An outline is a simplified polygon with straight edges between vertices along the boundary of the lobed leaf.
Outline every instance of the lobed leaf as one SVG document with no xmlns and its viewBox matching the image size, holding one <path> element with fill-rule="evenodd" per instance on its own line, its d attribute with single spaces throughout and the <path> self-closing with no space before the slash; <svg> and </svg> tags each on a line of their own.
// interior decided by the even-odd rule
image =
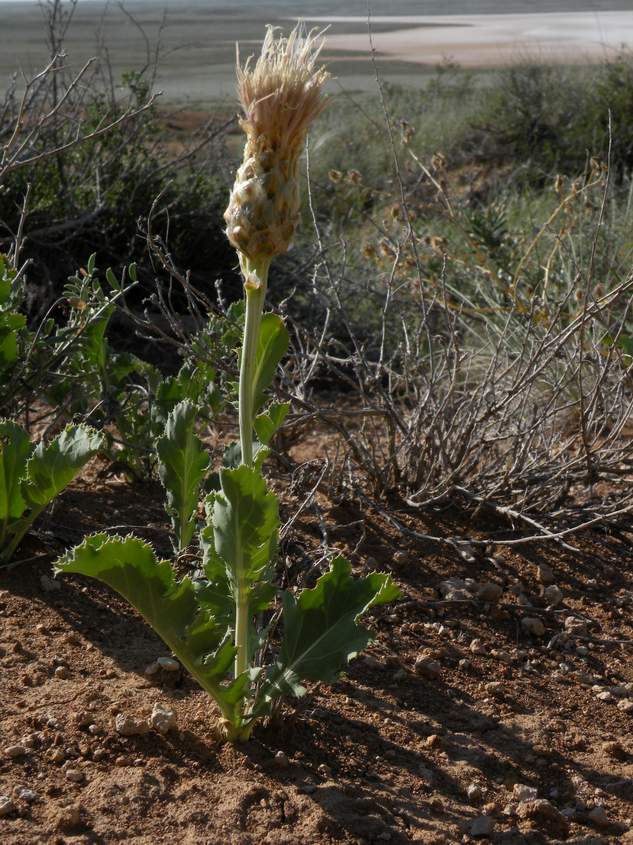
<svg viewBox="0 0 633 845">
<path fill-rule="evenodd" d="M 30 505 L 41 509 L 56 497 L 78 474 L 90 458 L 94 456 L 103 445 L 103 437 L 99 432 L 87 426 L 81 425 L 69 426 L 47 446 L 42 442 L 37 446 L 26 464 L 26 482 L 23 486 L 23 494 Z"/>
<path fill-rule="evenodd" d="M 401 595 L 399 589 L 388 574 L 375 572 L 363 578 L 352 577 L 350 562 L 339 556 L 333 560 L 329 571 L 319 578 L 314 588 L 302 590 L 296 598 L 290 591 L 283 594 L 283 619 L 284 629 L 280 655 L 276 665 L 269 669 L 268 676 L 260 691 L 259 699 L 254 712 L 262 713 L 267 711 L 273 699 L 287 691 L 299 696 L 305 692 L 299 681 L 308 680 L 332 682 L 347 663 L 371 640 L 371 632 L 358 623 L 358 618 L 372 607 L 395 600 Z"/>
<path fill-rule="evenodd" d="M 263 315 L 257 349 L 253 385 L 253 412 L 256 413 L 266 400 L 266 392 L 272 383 L 277 367 L 288 349 L 289 341 L 289 335 L 282 319 L 274 313 L 267 313 Z"/>
<path fill-rule="evenodd" d="M 290 409 L 290 403 L 282 403 L 280 404 L 273 404 L 264 412 L 258 415 L 254 421 L 254 428 L 260 443 L 267 447 L 275 434 L 283 424 Z"/>
<path fill-rule="evenodd" d="M 220 473 L 221 490 L 214 494 L 211 519 L 213 527 L 214 555 L 219 556 L 226 564 L 228 576 L 233 584 L 244 583 L 253 584 L 264 577 L 276 551 L 279 520 L 277 498 L 268 492 L 264 480 L 258 471 L 242 465 L 234 469 L 222 469 Z"/>
<path fill-rule="evenodd" d="M 109 536 L 103 533 L 87 537 L 83 543 L 58 560 L 55 566 L 55 573 L 76 573 L 99 579 L 115 590 L 134 606 L 194 677 L 200 685 L 214 697 L 226 718 L 240 721 L 235 707 L 246 693 L 250 679 L 247 672 L 227 685 L 222 682 L 233 664 L 235 653 L 229 631 L 199 602 L 194 584 L 188 576 L 178 581 L 169 562 L 158 560 L 151 546 L 135 537 Z"/>
<path fill-rule="evenodd" d="M 180 551 L 191 542 L 195 528 L 195 517 L 202 483 L 209 465 L 209 457 L 195 431 L 197 413 L 195 405 L 191 401 L 186 400 L 177 404 L 168 417 L 164 435 L 157 440 L 156 445 L 159 461 L 159 477 L 167 493 L 167 507 L 177 539 L 177 547 Z"/>
<path fill-rule="evenodd" d="M 26 509 L 27 505 L 21 491 L 21 483 L 25 473 L 28 459 L 33 449 L 33 445 L 26 431 L 10 420 L 0 420 L 0 520 L 6 523 L 20 518 Z"/>
</svg>

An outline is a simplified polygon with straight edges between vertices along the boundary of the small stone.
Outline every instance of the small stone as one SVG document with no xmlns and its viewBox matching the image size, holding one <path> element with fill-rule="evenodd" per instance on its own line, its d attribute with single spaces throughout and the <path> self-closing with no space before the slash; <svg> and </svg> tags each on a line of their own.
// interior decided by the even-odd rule
<svg viewBox="0 0 633 845">
<path fill-rule="evenodd" d="M 489 816 L 484 815 L 476 818 L 473 821 L 470 828 L 470 835 L 474 838 L 489 838 L 493 833 L 495 824 L 493 819 Z"/>
<path fill-rule="evenodd" d="M 602 805 L 597 805 L 591 809 L 587 815 L 589 821 L 599 827 L 608 827 L 611 823 L 605 809 Z"/>
<path fill-rule="evenodd" d="M 537 617 L 524 617 L 521 621 L 521 625 L 522 629 L 526 634 L 537 637 L 542 637 L 545 633 L 545 627 L 541 619 Z"/>
<path fill-rule="evenodd" d="M 119 755 L 115 760 L 115 765 L 118 767 L 125 767 L 131 765 L 131 761 L 127 756 L 123 755 Z"/>
<path fill-rule="evenodd" d="M 52 752 L 51 757 L 52 762 L 57 764 L 61 764 L 66 760 L 66 756 L 63 750 L 58 748 Z"/>
<path fill-rule="evenodd" d="M 469 649 L 474 654 L 481 655 L 486 653 L 486 649 L 483 643 L 480 639 L 473 639 L 470 644 Z"/>
<path fill-rule="evenodd" d="M 548 564 L 542 563 L 537 566 L 537 571 L 536 575 L 537 579 L 541 584 L 548 585 L 554 583 L 554 574 L 552 569 Z"/>
<path fill-rule="evenodd" d="M 393 557 L 393 561 L 396 565 L 401 566 L 406 564 L 409 562 L 410 558 L 409 554 L 403 550 L 399 550 L 394 553 Z"/>
<path fill-rule="evenodd" d="M 150 725 L 161 734 L 167 734 L 169 730 L 175 730 L 177 727 L 177 720 L 175 712 L 170 708 L 159 703 L 155 703 L 149 721 Z"/>
<path fill-rule="evenodd" d="M 145 667 L 144 674 L 148 676 L 151 676 L 157 673 L 161 669 L 157 661 L 155 661 Z"/>
<path fill-rule="evenodd" d="M 503 694 L 503 683 L 500 681 L 493 681 L 485 684 L 484 687 L 487 693 L 496 697 L 501 697 Z"/>
<path fill-rule="evenodd" d="M 61 590 L 61 582 L 53 579 L 46 575 L 42 575 L 40 578 L 40 585 L 44 592 L 53 592 Z"/>
<path fill-rule="evenodd" d="M 552 836 L 563 838 L 567 837 L 569 829 L 569 822 L 567 818 L 561 814 L 555 806 L 549 801 L 545 799 L 537 799 L 518 803 L 516 809 L 516 814 L 519 819 L 531 821 L 538 827 Z"/>
<path fill-rule="evenodd" d="M 477 597 L 482 601 L 490 603 L 498 602 L 503 594 L 503 589 L 499 584 L 489 581 L 479 585 L 477 592 Z"/>
<path fill-rule="evenodd" d="M 440 583 L 437 589 L 444 599 L 448 601 L 458 601 L 471 600 L 473 595 L 465 581 L 459 578 L 451 578 Z"/>
<path fill-rule="evenodd" d="M 74 783 L 82 783 L 85 778 L 84 774 L 81 770 L 68 768 L 65 772 L 66 779 Z"/>
<path fill-rule="evenodd" d="M 145 735 L 150 729 L 148 722 L 127 714 L 120 713 L 116 716 L 115 723 L 116 732 L 123 736 Z"/>
<path fill-rule="evenodd" d="M 421 656 L 416 659 L 414 666 L 414 671 L 418 674 L 429 679 L 438 679 L 441 675 L 441 664 L 436 660 L 426 657 Z"/>
<path fill-rule="evenodd" d="M 78 804 L 73 806 L 67 807 L 62 809 L 57 818 L 56 829 L 62 831 L 67 831 L 80 826 L 82 822 L 81 815 L 81 808 Z"/>
<path fill-rule="evenodd" d="M 99 724 L 93 723 L 88 726 L 88 731 L 91 735 L 96 736 L 102 735 L 104 732 L 103 728 Z"/>
<path fill-rule="evenodd" d="M 278 768 L 285 769 L 290 766 L 290 762 L 287 756 L 284 751 L 278 750 L 274 756 L 274 760 L 275 764 Z"/>
<path fill-rule="evenodd" d="M 518 802 L 535 800 L 539 794 L 537 788 L 524 784 L 516 783 L 513 787 L 513 798 Z"/>
<path fill-rule="evenodd" d="M 510 665 L 513 663 L 513 659 L 512 655 L 507 652 L 502 650 L 492 649 L 490 653 L 492 657 L 498 660 L 506 665 Z"/>
<path fill-rule="evenodd" d="M 546 587 L 543 591 L 543 596 L 549 606 L 554 607 L 558 606 L 563 601 L 563 591 L 556 585 L 553 584 Z"/>
<path fill-rule="evenodd" d="M 621 762 L 626 760 L 628 755 L 621 743 L 617 741 L 607 741 L 602 744 L 602 750 L 611 758 Z"/>
<path fill-rule="evenodd" d="M 418 769 L 419 778 L 429 785 L 432 784 L 435 778 L 434 772 L 426 766 L 420 765 Z"/>
<path fill-rule="evenodd" d="M 12 799 L 8 796 L 4 795 L 0 795 L 0 817 L 4 817 L 16 811 L 16 806 Z"/>
<path fill-rule="evenodd" d="M 93 756 L 93 761 L 100 762 L 108 757 L 108 753 L 106 750 L 107 749 L 99 748 L 94 751 Z"/>
<path fill-rule="evenodd" d="M 461 658 L 458 663 L 458 667 L 462 670 L 468 670 L 471 666 L 472 665 L 471 661 L 465 658 Z"/>
<path fill-rule="evenodd" d="M 63 679 L 68 679 L 70 676 L 69 670 L 64 666 L 58 666 L 55 670 L 54 674 L 56 678 Z"/>
<path fill-rule="evenodd" d="M 627 713 L 633 713 L 633 700 L 629 699 L 624 699 L 619 701 L 617 705 L 618 709 L 619 709 Z"/>
<path fill-rule="evenodd" d="M 609 691 L 616 697 L 621 699 L 624 698 L 628 698 L 630 695 L 630 691 L 626 685 L 622 684 L 611 686 Z"/>
<path fill-rule="evenodd" d="M 28 750 L 25 746 L 18 744 L 7 746 L 4 750 L 4 754 L 7 758 L 12 759 L 16 759 L 20 757 L 24 756 L 28 754 Z"/>
<path fill-rule="evenodd" d="M 614 698 L 611 693 L 607 690 L 600 692 L 596 695 L 597 699 L 604 702 L 613 702 Z"/>
<path fill-rule="evenodd" d="M 426 745 L 431 748 L 437 747 L 441 745 L 441 737 L 436 734 L 432 734 L 427 737 L 426 741 Z"/>
<path fill-rule="evenodd" d="M 156 662 L 159 667 L 164 670 L 170 672 L 179 672 L 181 667 L 179 661 L 173 658 L 169 657 L 159 657 Z"/>
<path fill-rule="evenodd" d="M 31 789 L 26 787 L 19 786 L 14 789 L 14 793 L 17 798 L 26 802 L 27 803 L 33 803 L 38 800 L 38 793 Z"/>
<path fill-rule="evenodd" d="M 483 790 L 479 785 L 475 783 L 471 783 L 467 788 L 467 794 L 468 800 L 472 803 L 479 803 L 483 798 Z"/>
<path fill-rule="evenodd" d="M 332 775 L 332 771 L 330 767 L 326 764 L 320 764 L 317 770 L 320 775 L 326 778 L 330 778 Z"/>
<path fill-rule="evenodd" d="M 578 636 L 587 636 L 589 632 L 588 629 L 588 624 L 586 621 L 573 616 L 567 616 L 564 621 L 564 628 L 567 633 Z"/>
</svg>

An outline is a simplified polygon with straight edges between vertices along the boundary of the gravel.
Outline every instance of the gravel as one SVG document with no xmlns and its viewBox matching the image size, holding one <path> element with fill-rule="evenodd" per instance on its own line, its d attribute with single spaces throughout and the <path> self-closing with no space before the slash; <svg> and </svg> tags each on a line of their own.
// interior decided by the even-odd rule
<svg viewBox="0 0 633 845">
<path fill-rule="evenodd" d="M 0 795 L 0 817 L 3 817 L 15 812 L 17 808 L 15 804 L 12 799 L 8 796 L 4 795 Z"/>
<path fill-rule="evenodd" d="M 538 617 L 524 617 L 521 621 L 522 630 L 527 634 L 537 637 L 542 637 L 545 633 L 545 627 L 543 621 Z"/>
<path fill-rule="evenodd" d="M 162 735 L 166 734 L 171 730 L 177 729 L 177 718 L 174 710 L 167 706 L 159 703 L 155 703 L 149 720 L 149 725 Z"/>
<path fill-rule="evenodd" d="M 160 657 L 155 661 L 159 668 L 169 672 L 176 672 L 180 671 L 181 667 L 179 661 L 171 657 Z"/>
<path fill-rule="evenodd" d="M 28 754 L 28 750 L 24 745 L 16 744 L 5 747 L 4 752 L 5 757 L 12 759 L 16 759 L 20 757 L 24 756 Z"/>
<path fill-rule="evenodd" d="M 531 801 L 536 799 L 538 795 L 538 790 L 534 787 L 524 784 L 516 783 L 513 788 L 513 798 L 518 802 Z"/>
<path fill-rule="evenodd" d="M 116 716 L 115 725 L 116 732 L 122 736 L 129 736 L 142 735 L 149 732 L 150 727 L 147 721 L 127 714 L 120 713 Z"/>
<path fill-rule="evenodd" d="M 474 819 L 471 825 L 470 833 L 473 838 L 487 838 L 491 836 L 494 830 L 495 822 L 490 816 L 484 815 Z"/>
<path fill-rule="evenodd" d="M 414 669 L 416 673 L 430 679 L 435 679 L 440 677 L 442 668 L 440 662 L 427 656 L 421 656 L 416 659 L 414 666 Z"/>
</svg>

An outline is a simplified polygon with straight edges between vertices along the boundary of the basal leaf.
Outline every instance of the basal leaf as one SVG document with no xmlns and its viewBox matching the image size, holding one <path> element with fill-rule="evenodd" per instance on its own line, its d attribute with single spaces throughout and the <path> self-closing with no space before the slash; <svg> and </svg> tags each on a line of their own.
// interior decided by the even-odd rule
<svg viewBox="0 0 633 845">
<path fill-rule="evenodd" d="M 227 685 L 223 681 L 233 664 L 235 652 L 229 632 L 199 603 L 194 585 L 187 576 L 178 582 L 169 561 L 158 561 L 151 546 L 132 536 L 124 537 L 97 534 L 86 538 L 83 543 L 58 560 L 55 566 L 56 573 L 76 573 L 96 578 L 114 589 L 135 607 L 202 687 L 214 697 L 226 718 L 232 721 L 240 721 L 235 708 L 245 695 L 250 679 L 246 673 Z"/>
<path fill-rule="evenodd" d="M 195 528 L 195 514 L 199 499 L 201 487 L 209 464 L 209 457 L 195 431 L 196 408 L 190 401 L 186 400 L 177 405 L 169 415 L 163 436 L 157 440 L 156 445 L 159 458 L 159 476 L 167 494 L 167 507 L 177 539 L 177 547 L 180 551 L 191 542 Z"/>
<path fill-rule="evenodd" d="M 283 639 L 278 663 L 270 668 L 266 682 L 262 686 L 256 710 L 263 713 L 273 699 L 286 691 L 300 696 L 304 691 L 300 680 L 333 681 L 349 660 L 368 644 L 372 633 L 358 623 L 359 617 L 373 606 L 393 601 L 399 597 L 400 591 L 388 574 L 375 572 L 363 578 L 353 578 L 349 562 L 340 556 L 332 561 L 330 570 L 319 578 L 314 588 L 302 590 L 296 598 L 288 591 L 283 596 Z"/>
<path fill-rule="evenodd" d="M 90 458 L 94 456 L 102 446 L 103 438 L 100 433 L 85 425 L 70 425 L 47 446 L 42 441 L 35 449 L 26 466 L 26 482 L 23 486 L 23 492 L 28 503 L 33 506 L 42 508 L 55 498 L 78 474 Z"/>
<path fill-rule="evenodd" d="M 7 522 L 20 518 L 27 507 L 21 489 L 21 482 L 25 473 L 27 461 L 33 449 L 29 436 L 20 426 L 10 420 L 0 420 L 0 520 Z"/>
<path fill-rule="evenodd" d="M 289 336 L 282 319 L 274 313 L 265 313 L 262 319 L 257 351 L 253 387 L 253 409 L 255 413 L 266 401 L 266 392 L 272 383 L 277 367 L 288 349 L 289 341 Z"/>
</svg>

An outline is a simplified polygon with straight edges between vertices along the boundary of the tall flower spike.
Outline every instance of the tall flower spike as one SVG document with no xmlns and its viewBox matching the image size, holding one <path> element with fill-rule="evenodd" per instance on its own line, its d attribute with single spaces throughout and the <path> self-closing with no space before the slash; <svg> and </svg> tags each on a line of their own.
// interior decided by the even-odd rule
<svg viewBox="0 0 633 845">
<path fill-rule="evenodd" d="M 300 201 L 298 179 L 298 162 L 309 125 L 324 107 L 323 86 L 329 74 L 316 64 L 323 42 L 321 34 L 305 33 L 302 26 L 298 24 L 287 38 L 277 36 L 275 27 L 268 27 L 260 55 L 254 65 L 248 60 L 243 67 L 237 62 L 238 92 L 244 115 L 239 123 L 247 136 L 242 164 L 237 173 L 229 204 L 224 216 L 229 240 L 239 253 L 248 285 L 248 265 L 267 262 L 289 249 L 299 217 Z"/>
</svg>

